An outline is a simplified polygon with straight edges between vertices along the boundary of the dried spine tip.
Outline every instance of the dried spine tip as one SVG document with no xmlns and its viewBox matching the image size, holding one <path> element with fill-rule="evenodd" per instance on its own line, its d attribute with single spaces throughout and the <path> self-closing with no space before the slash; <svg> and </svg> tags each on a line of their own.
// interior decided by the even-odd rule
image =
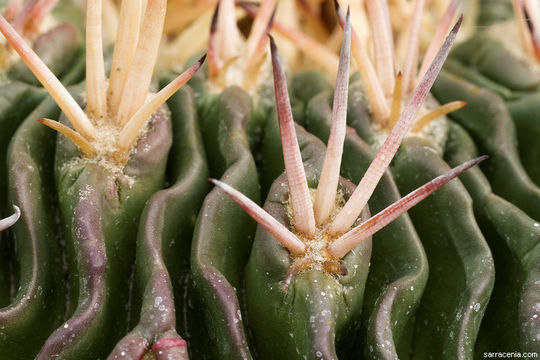
<svg viewBox="0 0 540 360">
<path fill-rule="evenodd" d="M 239 205 L 255 220 L 271 234 L 285 247 L 294 255 L 301 255 L 305 253 L 306 247 L 304 243 L 300 240 L 290 231 L 250 199 L 238 191 L 227 184 L 218 180 L 212 179 L 208 179 L 214 184 L 224 191 L 229 197 Z"/>
<path fill-rule="evenodd" d="M 437 76 L 448 54 L 456 35 L 462 20 L 462 15 L 446 39 L 426 74 L 416 89 L 407 105 L 384 143 L 361 180 L 358 186 L 343 208 L 333 221 L 328 230 L 331 235 L 339 235 L 345 233 L 352 225 L 356 220 L 367 203 L 379 181 L 382 175 L 390 163 L 406 133 L 411 126 L 417 114 Z"/>
<path fill-rule="evenodd" d="M 101 22 L 102 14 L 102 0 L 87 0 L 87 6 L 86 29 L 86 76 L 87 112 L 91 119 L 98 120 L 103 120 L 106 116 L 107 112 L 106 95 L 106 85 L 102 44 L 102 26 Z"/>
<path fill-rule="evenodd" d="M 88 140 L 94 139 L 96 134 L 96 130 L 83 111 L 67 90 L 37 55 L 25 42 L 20 36 L 2 16 L 0 16 L 0 30 L 11 45 L 30 69 L 47 90 L 52 97 L 65 114 L 75 129 Z"/>
<path fill-rule="evenodd" d="M 172 81 L 165 87 L 156 94 L 152 96 L 150 100 L 137 111 L 127 123 L 120 133 L 118 140 L 118 150 L 123 153 L 127 153 L 137 139 L 141 130 L 150 116 L 180 88 L 192 78 L 202 65 L 207 57 L 205 53 L 200 59 Z"/>
<path fill-rule="evenodd" d="M 295 126 L 290 105 L 287 85 L 284 73 L 274 40 L 270 37 L 276 103 L 278 115 L 284 161 L 289 190 L 290 199 L 294 223 L 297 230 L 309 237 L 314 237 L 316 230 L 313 209 L 303 164 L 296 136 Z"/>
<path fill-rule="evenodd" d="M 485 160 L 488 156 L 484 155 L 475 159 L 470 160 L 442 175 L 441 175 L 415 190 L 369 219 L 340 237 L 329 245 L 327 249 L 330 255 L 340 259 L 362 241 L 375 233 L 417 204 L 447 183 L 470 168 Z"/>
<path fill-rule="evenodd" d="M 350 56 L 350 13 L 348 10 L 341 49 L 340 60 L 334 95 L 332 119 L 327 148 L 314 203 L 314 212 L 317 225 L 321 226 L 327 222 L 334 208 L 336 195 L 339 179 L 341 162 L 346 131 L 347 104 Z"/>
<path fill-rule="evenodd" d="M 303 257 L 293 262 L 293 263 L 289 268 L 285 276 L 284 281 L 284 291 L 287 291 L 289 286 L 297 275 L 303 271 L 308 269 L 313 265 L 313 261 L 307 257 Z"/>
<path fill-rule="evenodd" d="M 433 110 L 426 114 L 416 121 L 411 130 L 411 131 L 416 133 L 419 132 L 432 121 L 440 117 L 460 109 L 466 105 L 466 102 L 460 101 L 453 101 L 455 102 L 448 103 Z"/>
<path fill-rule="evenodd" d="M 21 212 L 18 206 L 14 205 L 13 206 L 15 213 L 8 217 L 3 219 L 0 219 L 0 231 L 2 231 L 10 227 L 15 224 L 18 220 L 20 218 Z"/>
<path fill-rule="evenodd" d="M 86 139 L 78 133 L 72 129 L 65 125 L 57 121 L 52 120 L 50 119 L 42 118 L 37 121 L 59 132 L 70 139 L 74 143 L 79 147 L 85 156 L 91 158 L 96 156 L 98 152 L 94 146 Z"/>
</svg>

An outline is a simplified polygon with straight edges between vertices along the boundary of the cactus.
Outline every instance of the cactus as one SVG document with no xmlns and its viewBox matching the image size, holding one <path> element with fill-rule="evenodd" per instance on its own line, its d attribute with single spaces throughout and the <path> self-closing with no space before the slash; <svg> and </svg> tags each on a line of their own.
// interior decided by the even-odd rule
<svg viewBox="0 0 540 360">
<path fill-rule="evenodd" d="M 1 45 L 5 57 L 0 95 L 0 207 L 0 359 L 424 359 L 474 359 L 492 351 L 540 351 L 540 252 L 540 201 L 537 130 L 533 111 L 539 90 L 536 66 L 517 59 L 480 29 L 450 50 L 462 21 L 458 0 L 397 2 L 366 0 L 364 6 L 352 4 L 346 15 L 337 1 L 263 0 L 260 4 L 234 1 L 94 0 L 86 1 L 85 52 L 81 50 L 74 26 L 63 24 L 37 38 L 39 20 L 56 2 L 30 0 L 19 17 L 13 15 L 22 2 L 11 0 L 0 21 L 0 29 L 10 45 Z M 479 23 L 490 24 L 512 17 L 512 3 L 520 21 L 531 23 L 521 31 L 529 56 L 537 56 L 538 5 L 531 0 L 491 0 L 480 7 Z M 103 12 L 118 22 L 113 51 L 107 50 Z M 22 39 L 36 38 L 33 49 Z M 399 44 L 407 44 L 400 60 Z M 426 32 L 434 35 L 426 44 Z"/>
</svg>

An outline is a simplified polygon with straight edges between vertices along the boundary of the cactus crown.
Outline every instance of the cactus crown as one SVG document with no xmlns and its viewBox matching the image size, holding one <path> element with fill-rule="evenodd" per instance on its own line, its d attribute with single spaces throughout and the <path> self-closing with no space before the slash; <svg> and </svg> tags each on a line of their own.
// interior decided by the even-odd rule
<svg viewBox="0 0 540 360">
<path fill-rule="evenodd" d="M 461 22 L 461 18 L 454 27 L 436 55 L 388 137 L 348 201 L 342 206 L 338 187 L 340 167 L 346 130 L 346 122 L 350 52 L 350 37 L 352 32 L 348 13 L 346 18 L 333 106 L 332 122 L 326 155 L 313 203 L 308 185 L 296 136 L 285 76 L 275 44 L 271 37 L 271 48 L 276 100 L 286 174 L 289 187 L 290 211 L 292 232 L 248 198 L 223 182 L 211 179 L 211 181 L 222 189 L 261 225 L 284 245 L 296 259 L 289 271 L 286 281 L 286 287 L 295 273 L 314 265 L 319 266 L 326 271 L 346 273 L 338 261 L 362 241 L 382 228 L 449 181 L 471 167 L 482 161 L 485 157 L 474 159 L 429 182 L 366 221 L 351 229 L 370 197 L 408 130 L 412 124 L 447 56 Z"/>
<path fill-rule="evenodd" d="M 147 98 L 162 32 L 166 8 L 166 0 L 149 1 L 141 24 L 143 0 L 124 0 L 121 5 L 118 29 L 109 81 L 106 80 L 102 46 L 102 28 L 101 24 L 102 0 L 89 0 L 87 4 L 86 27 L 86 113 L 82 109 L 61 83 L 32 50 L 5 18 L 0 17 L 0 30 L 54 99 L 69 120 L 74 129 L 50 119 L 39 119 L 42 123 L 60 132 L 72 140 L 87 158 L 96 158 L 122 166 L 128 161 L 130 152 L 149 118 L 171 95 L 191 78 L 204 62 L 204 56 L 159 92 Z"/>
</svg>

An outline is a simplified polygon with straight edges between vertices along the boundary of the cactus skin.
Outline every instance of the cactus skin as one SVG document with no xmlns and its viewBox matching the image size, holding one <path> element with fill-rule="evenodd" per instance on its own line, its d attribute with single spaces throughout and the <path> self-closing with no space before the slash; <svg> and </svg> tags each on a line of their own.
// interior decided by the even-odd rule
<svg viewBox="0 0 540 360">
<path fill-rule="evenodd" d="M 489 182 L 480 169 L 477 168 L 463 175 L 461 179 L 473 198 L 475 214 L 490 246 L 494 259 L 497 273 L 494 290 L 487 308 L 485 317 L 480 329 L 475 355 L 479 356 L 485 351 L 505 351 L 509 349 L 520 349 L 533 352 L 538 349 L 535 339 L 540 330 L 538 324 L 531 320 L 540 315 L 538 310 L 530 305 L 538 302 L 538 292 L 531 283 L 534 278 L 538 279 L 538 265 L 540 261 L 538 246 L 540 239 L 540 225 L 512 204 L 491 192 Z M 476 146 L 466 131 L 457 124 L 451 122 L 445 157 L 451 166 L 476 153 Z"/>
<path fill-rule="evenodd" d="M 469 105 L 465 108 L 453 114 L 452 117 L 474 135 L 481 147 L 491 155 L 488 168 L 486 167 L 488 177 L 495 192 L 519 207 L 534 219 L 540 219 L 540 189 L 530 180 L 521 164 L 517 149 L 515 128 L 509 113 L 502 99 L 488 90 L 480 88 L 464 80 L 443 72 L 439 77 L 433 90 L 436 97 L 442 101 L 447 101 L 458 98 L 466 101 Z"/>
<path fill-rule="evenodd" d="M 445 359 L 471 358 L 478 329 L 493 287 L 494 275 L 493 260 L 485 239 L 480 230 L 473 215 L 471 198 L 463 186 L 459 181 L 453 181 L 410 211 L 410 215 L 421 239 L 431 266 L 428 282 L 418 312 L 414 342 L 414 358 L 426 359 L 437 354 Z M 412 137 L 403 142 L 395 164 L 392 169 L 400 191 L 406 193 L 428 179 L 445 172 L 448 166 L 433 150 L 429 142 Z M 433 217 L 439 221 L 431 221 Z"/>
<path fill-rule="evenodd" d="M 35 121 L 36 116 L 58 116 L 59 110 L 54 102 L 48 99 L 33 111 L 18 129 L 11 142 L 7 157 L 9 173 L 8 177 L 10 201 L 17 202 L 22 210 L 22 218 L 13 228 L 14 235 L 17 240 L 17 262 L 21 265 L 18 276 L 20 286 L 15 297 L 9 305 L 0 310 L 0 322 L 2 329 L 0 339 L 1 354 L 9 354 L 10 359 L 26 359 L 35 357 L 43 343 L 53 330 L 61 324 L 65 311 L 65 298 L 66 290 L 63 282 L 57 280 L 63 277 L 60 245 L 57 236 L 58 232 L 52 210 L 54 201 L 54 175 L 52 171 L 54 159 L 54 147 L 55 137 Z"/>
<path fill-rule="evenodd" d="M 136 222 L 148 197 L 160 188 L 163 184 L 167 155 L 172 140 L 170 120 L 164 108 L 154 114 L 146 137 L 138 142 L 136 151 L 126 166 L 122 175 L 115 174 L 98 164 L 76 162 L 69 163 L 80 155 L 78 148 L 66 138 L 58 137 L 55 164 L 56 184 L 63 225 L 65 229 L 72 276 L 72 299 L 76 299 L 74 312 L 70 319 L 49 337 L 38 357 L 44 359 L 54 356 L 69 358 L 79 354 L 87 354 L 89 359 L 106 355 L 107 344 L 111 347 L 120 337 L 127 323 L 127 318 L 120 315 L 128 302 L 128 292 L 122 290 L 131 270 L 134 257 L 133 241 L 137 230 L 132 224 Z M 130 186 L 128 176 L 133 177 L 134 183 Z"/>
<path fill-rule="evenodd" d="M 191 260 L 192 304 L 188 310 L 192 327 L 192 350 L 196 358 L 205 356 L 218 359 L 231 358 L 229 359 L 252 358 L 242 316 L 243 280 L 244 268 L 250 250 L 255 224 L 236 204 L 220 191 L 214 189 L 206 197 L 199 215 L 193 238 Z M 211 176 L 218 177 L 258 201 L 259 186 L 255 164 L 249 146 L 249 132 L 260 120 L 254 112 L 251 98 L 241 88 L 231 86 L 215 97 L 207 96 L 205 100 L 204 109 L 200 110 L 202 134 L 206 147 Z"/>
<path fill-rule="evenodd" d="M 70 23 L 63 23 L 41 35 L 36 39 L 33 45 L 33 49 L 55 75 L 60 78 L 65 85 L 72 85 L 83 80 L 84 72 L 84 58 L 81 48 L 81 42 L 76 29 Z M 36 86 L 40 86 L 40 83 L 32 73 L 22 61 L 18 61 L 8 70 L 7 75 L 8 79 L 12 81 L 21 81 Z"/>
<path fill-rule="evenodd" d="M 193 91 L 188 88 L 183 88 L 168 101 L 173 124 L 173 142 L 168 165 L 170 172 L 169 179 L 173 185 L 169 188 L 158 191 L 149 200 L 141 217 L 139 228 L 137 246 L 135 287 L 138 291 L 133 296 L 143 299 L 139 323 L 115 347 L 108 359 L 120 359 L 128 356 L 137 359 L 151 349 L 156 359 L 187 359 L 187 344 L 177 333 L 176 328 L 178 322 L 182 334 L 187 332 L 183 311 L 187 307 L 184 296 L 189 266 L 190 242 L 196 216 L 209 186 L 207 182 L 208 172 L 196 115 Z M 161 83 L 168 84 L 169 77 Z M 169 344 L 164 347 L 159 344 Z"/>
</svg>

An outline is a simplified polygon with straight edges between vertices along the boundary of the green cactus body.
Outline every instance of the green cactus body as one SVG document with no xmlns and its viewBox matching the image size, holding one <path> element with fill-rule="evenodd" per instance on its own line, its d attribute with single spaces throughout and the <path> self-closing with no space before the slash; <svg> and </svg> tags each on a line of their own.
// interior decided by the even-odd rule
<svg viewBox="0 0 540 360">
<path fill-rule="evenodd" d="M 344 258 L 343 263 L 349 275 L 336 277 L 317 268 L 303 272 L 296 277 L 289 287 L 285 289 L 284 281 L 292 260 L 289 252 L 264 230 L 259 228 L 256 234 L 252 252 L 246 270 L 246 294 L 250 327 L 252 327 L 259 357 L 264 359 L 279 358 L 324 358 L 334 359 L 348 354 L 352 347 L 347 339 L 350 334 L 356 332 L 359 326 L 363 301 L 365 284 L 371 251 L 371 242 L 369 238 L 356 247 L 354 251 Z M 316 138 L 297 125 L 296 131 L 310 187 L 316 188 L 324 157 L 325 146 Z M 288 200 L 287 182 L 283 175 L 276 179 L 269 192 L 265 206 L 267 211 L 286 226 L 290 226 L 286 208 Z M 263 141 L 263 152 L 269 153 L 264 147 L 271 149 L 280 148 L 281 143 L 277 129 L 268 132 L 270 123 L 277 128 L 277 120 L 274 116 L 269 119 Z M 343 191 L 350 194 L 354 188 L 348 181 L 342 181 Z M 263 169 L 261 176 L 265 177 L 272 176 L 273 169 Z M 277 163 L 281 163 L 281 173 L 283 170 L 283 160 L 278 158 Z M 279 347 L 274 346 L 276 340 L 280 343 Z"/>
<path fill-rule="evenodd" d="M 48 99 L 35 109 L 18 129 L 11 142 L 7 157 L 10 201 L 17 202 L 23 210 L 23 218 L 13 229 L 14 238 L 17 242 L 17 274 L 13 276 L 18 280 L 17 293 L 8 306 L 4 307 L 0 310 L 0 319 L 1 327 L 0 346 L 3 355 L 8 355 L 13 359 L 23 359 L 34 358 L 48 336 L 62 322 L 66 309 L 65 297 L 66 289 L 62 279 L 62 260 L 54 212 L 50 212 L 54 203 L 54 177 L 53 170 L 55 136 L 34 121 L 36 116 L 58 116 L 59 110 L 55 103 Z"/>
<path fill-rule="evenodd" d="M 407 259 L 407 265 L 403 264 L 403 282 L 411 281 L 405 275 L 405 268 L 416 275 L 416 286 L 411 284 L 401 296 L 408 301 L 406 308 L 397 302 L 392 309 L 396 314 L 388 325 L 396 328 L 396 333 L 389 336 L 388 343 L 373 342 L 363 352 L 376 351 L 379 355 L 371 355 L 377 358 L 387 357 L 392 358 L 404 350 L 403 358 L 425 359 L 435 356 L 448 359 L 473 357 L 475 340 L 481 320 L 490 296 L 494 279 L 494 267 L 489 249 L 475 219 L 469 194 L 459 182 L 455 180 L 409 211 L 415 229 L 409 228 L 410 233 L 402 229 L 375 235 L 374 242 L 378 235 L 383 243 L 390 243 L 391 235 L 403 233 L 405 239 L 409 238 L 410 257 L 416 260 Z M 441 157 L 440 147 L 423 135 L 406 137 L 392 165 L 392 176 L 401 193 L 407 193 L 427 181 L 447 171 L 448 167 Z M 361 83 L 351 84 L 350 104 L 347 122 L 355 131 L 349 135 L 349 141 L 360 142 L 358 135 L 376 146 L 377 140 L 376 130 L 371 123 L 371 116 L 362 94 Z M 320 108 L 324 98 L 315 98 L 311 101 L 314 108 Z M 388 309 L 373 307 L 372 318 Z M 385 259 L 380 255 L 372 259 L 374 269 L 385 264 L 375 265 L 375 261 Z M 390 251 L 388 245 L 381 244 L 381 251 Z M 403 256 L 404 252 L 399 250 L 398 255 Z M 397 244 L 403 239 L 394 239 Z M 359 167 L 357 158 L 354 166 Z M 463 264 L 458 269 L 455 264 Z M 416 239 L 418 235 L 421 245 Z M 429 277 L 427 266 L 429 262 Z"/>
<path fill-rule="evenodd" d="M 514 121 L 516 128 L 520 158 L 523 165 L 531 179 L 537 186 L 540 186 L 540 168 L 538 165 L 540 162 L 540 146 L 537 140 L 540 136 L 539 117 L 534 115 L 540 114 L 539 103 L 540 105 L 540 92 L 535 92 L 530 94 L 524 95 L 514 100 L 507 101 L 507 107 Z"/>
<path fill-rule="evenodd" d="M 195 356 L 204 356 L 200 352 L 206 353 L 213 358 L 226 358 L 235 359 L 251 357 L 245 328 L 242 320 L 243 298 L 243 276 L 252 241 L 255 224 L 242 210 L 222 193 L 215 189 L 206 196 L 199 215 L 193 239 L 191 259 L 192 305 L 188 311 L 193 327 L 192 331 L 193 351 Z M 209 96 L 200 113 L 202 135 L 206 146 L 210 173 L 244 192 L 254 199 L 259 199 L 259 186 L 256 167 L 250 150 L 248 129 L 252 129 L 260 119 L 255 116 L 251 99 L 247 93 L 238 87 L 230 87 L 214 97 Z"/>
<path fill-rule="evenodd" d="M 484 237 L 477 224 L 473 212 L 471 198 L 461 183 L 455 180 L 409 212 L 425 249 L 430 267 L 429 279 L 424 292 L 416 321 L 414 344 L 414 358 L 425 359 L 435 355 L 450 359 L 472 357 L 477 333 L 493 287 L 494 275 L 493 259 Z M 405 140 L 393 166 L 393 173 L 400 190 L 406 193 L 425 180 L 445 171 L 448 166 L 434 150 L 429 142 L 413 137 Z M 439 221 L 430 221 L 432 217 Z"/>
<path fill-rule="evenodd" d="M 187 344 L 177 333 L 177 323 L 182 334 L 188 333 L 185 315 L 187 307 L 185 296 L 189 266 L 191 239 L 196 217 L 209 186 L 207 182 L 208 170 L 196 115 L 194 95 L 190 88 L 183 88 L 168 101 L 173 127 L 173 142 L 170 157 L 168 178 L 172 185 L 168 188 L 157 192 L 149 200 L 141 217 L 138 235 L 136 262 L 135 293 L 133 297 L 142 299 L 140 319 L 136 327 L 127 334 L 115 347 L 109 358 L 117 359 L 126 357 L 140 358 L 151 348 L 156 359 L 187 359 Z"/>
<path fill-rule="evenodd" d="M 152 116 L 147 135 L 139 141 L 131 158 L 122 172 L 79 157 L 79 149 L 67 139 L 58 137 L 55 164 L 55 176 L 62 222 L 65 229 L 67 248 L 70 256 L 72 304 L 71 317 L 49 337 L 37 358 L 47 359 L 53 356 L 65 358 L 87 354 L 89 359 L 106 355 L 103 351 L 119 340 L 128 323 L 126 312 L 129 292 L 121 290 L 129 278 L 135 256 L 134 245 L 138 219 L 146 200 L 163 185 L 167 158 L 172 139 L 169 109 L 162 108 Z"/>
<path fill-rule="evenodd" d="M 493 28 L 501 28 L 499 36 L 494 30 L 487 30 L 476 34 L 471 38 L 456 47 L 455 51 L 452 53 L 453 59 L 446 67 L 448 71 L 479 86 L 494 92 L 502 97 L 515 125 L 521 161 L 528 174 L 538 187 L 540 183 L 537 161 L 540 157 L 540 147 L 534 139 L 540 132 L 540 127 L 537 114 L 536 107 L 540 82 L 540 73 L 534 59 L 529 59 L 527 54 L 519 54 L 519 42 L 513 42 L 513 49 L 507 49 L 508 41 L 502 42 L 503 38 L 512 32 L 511 25 L 516 22 L 509 2 L 505 3 L 501 2 L 499 7 L 504 10 L 505 17 L 493 19 Z"/>
<path fill-rule="evenodd" d="M 458 98 L 466 101 L 469 105 L 451 116 L 473 135 L 483 150 L 487 152 L 491 157 L 486 171 L 494 192 L 515 204 L 534 219 L 540 219 L 540 189 L 532 182 L 523 168 L 518 154 L 515 127 L 508 111 L 502 99 L 490 91 L 481 88 L 449 74 L 441 73 L 433 90 L 436 97 L 442 101 L 448 101 Z"/>
<path fill-rule="evenodd" d="M 2 129 L 0 136 L 0 164 L 6 164 L 7 148 L 10 140 L 22 121 L 43 98 L 46 95 L 37 90 L 35 95 L 28 85 L 17 82 L 3 87 L 0 114 L 0 126 Z M 12 257 L 13 250 L 11 244 L 7 241 L 7 234 L 0 235 L 0 309 L 10 303 L 10 276 L 12 264 Z M 7 166 L 0 166 L 0 217 L 4 218 L 9 207 L 7 199 Z M 12 104 L 26 98 L 30 100 L 24 108 L 23 107 L 13 106 Z M 11 114 L 16 111 L 15 117 Z"/>
<path fill-rule="evenodd" d="M 414 331 L 415 316 L 428 278 L 428 262 L 419 238 L 408 215 L 403 215 L 373 236 L 373 247 L 370 266 L 366 285 L 362 322 L 362 329 L 357 340 L 356 353 L 372 359 L 409 358 Z M 353 129 L 349 128 L 345 141 L 342 168 L 342 176 L 355 182 L 359 182 L 375 155 L 375 151 L 360 138 Z M 330 129 L 331 110 L 326 92 L 314 97 L 310 102 L 306 116 L 306 128 L 319 137 L 326 142 Z M 369 203 L 370 208 L 375 214 L 396 201 L 401 197 L 391 174 L 389 170 L 383 176 Z M 359 97 L 351 96 L 349 102 L 349 117 L 358 119 L 355 114 L 365 114 L 365 105 Z"/>
<path fill-rule="evenodd" d="M 479 334 L 476 350 L 477 357 L 485 351 L 507 351 L 511 349 L 521 349 L 525 351 L 536 351 L 538 347 L 536 337 L 540 329 L 534 322 L 538 311 L 531 305 L 538 302 L 538 292 L 530 291 L 531 280 L 538 276 L 540 225 L 515 206 L 491 192 L 491 188 L 487 179 L 480 169 L 476 169 L 463 175 L 461 179 L 473 198 L 475 214 L 492 252 L 496 269 L 495 286 Z M 455 164 L 467 157 L 476 153 L 476 146 L 466 131 L 457 124 L 451 123 L 445 157 L 450 164 Z"/>
</svg>

